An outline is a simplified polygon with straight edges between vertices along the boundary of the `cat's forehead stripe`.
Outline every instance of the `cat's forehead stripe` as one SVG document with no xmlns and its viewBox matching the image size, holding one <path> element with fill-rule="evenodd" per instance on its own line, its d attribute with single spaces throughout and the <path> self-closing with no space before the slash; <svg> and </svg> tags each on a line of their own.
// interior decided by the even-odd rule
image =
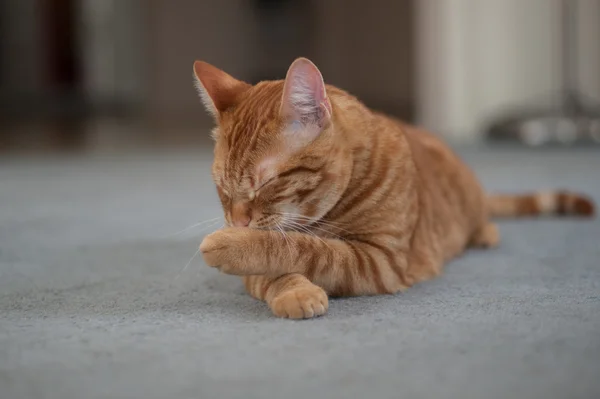
<svg viewBox="0 0 600 399">
<path fill-rule="evenodd" d="M 265 136 L 270 134 L 278 114 L 278 107 L 283 88 L 282 82 L 265 82 L 254 87 L 251 94 L 233 111 L 229 118 L 228 137 L 229 151 L 226 162 L 226 166 L 228 177 L 239 180 L 252 166 L 256 161 L 257 152 L 265 140 Z"/>
</svg>

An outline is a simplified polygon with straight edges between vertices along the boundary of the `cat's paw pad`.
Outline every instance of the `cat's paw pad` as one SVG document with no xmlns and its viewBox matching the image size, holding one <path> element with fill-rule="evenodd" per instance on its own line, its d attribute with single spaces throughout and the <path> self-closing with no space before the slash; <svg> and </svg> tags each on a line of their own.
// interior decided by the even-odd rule
<svg viewBox="0 0 600 399">
<path fill-rule="evenodd" d="M 283 292 L 278 295 L 271 301 L 270 305 L 271 309 L 276 316 L 284 318 L 297 319 L 303 319 L 316 317 L 325 314 L 328 308 L 328 299 L 327 295 L 322 288 L 314 285 L 307 285 L 290 289 Z"/>
</svg>

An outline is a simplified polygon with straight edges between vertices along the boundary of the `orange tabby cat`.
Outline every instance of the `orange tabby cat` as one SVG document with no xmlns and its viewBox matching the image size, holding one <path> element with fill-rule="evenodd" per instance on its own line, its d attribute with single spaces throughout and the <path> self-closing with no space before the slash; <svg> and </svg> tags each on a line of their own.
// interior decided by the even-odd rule
<svg viewBox="0 0 600 399">
<path fill-rule="evenodd" d="M 372 111 L 346 92 L 325 84 L 317 67 L 307 59 L 299 58 L 290 66 L 285 81 L 267 81 L 251 86 L 204 62 L 196 61 L 194 68 L 198 89 L 206 106 L 216 119 L 213 175 L 229 227 L 207 236 L 200 247 L 206 263 L 225 273 L 244 276 L 245 285 L 250 295 L 266 301 L 277 317 L 308 318 L 324 314 L 328 307 L 328 296 L 391 294 L 439 274 L 444 263 L 470 246 L 487 247 L 499 244 L 498 228 L 489 221 L 490 216 L 532 215 L 545 213 L 593 215 L 594 204 L 584 197 L 566 192 L 538 193 L 527 195 L 486 197 L 473 173 L 449 148 L 431 134 Z"/>
</svg>

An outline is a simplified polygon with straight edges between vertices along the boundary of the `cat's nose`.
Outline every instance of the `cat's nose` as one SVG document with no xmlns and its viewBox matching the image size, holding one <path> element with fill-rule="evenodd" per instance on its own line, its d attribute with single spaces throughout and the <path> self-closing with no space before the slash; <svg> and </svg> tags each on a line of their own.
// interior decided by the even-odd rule
<svg viewBox="0 0 600 399">
<path fill-rule="evenodd" d="M 250 224 L 251 218 L 251 211 L 248 203 L 241 202 L 234 204 L 231 213 L 232 222 L 235 227 L 246 227 Z"/>
<path fill-rule="evenodd" d="M 249 225 L 250 221 L 251 220 L 249 216 L 245 216 L 237 219 L 235 217 L 233 220 L 233 225 L 236 227 L 246 227 Z"/>
</svg>

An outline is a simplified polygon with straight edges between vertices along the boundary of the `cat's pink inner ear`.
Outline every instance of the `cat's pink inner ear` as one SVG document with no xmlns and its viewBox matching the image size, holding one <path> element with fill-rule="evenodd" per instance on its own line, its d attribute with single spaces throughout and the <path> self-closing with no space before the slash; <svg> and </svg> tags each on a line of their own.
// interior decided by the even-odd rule
<svg viewBox="0 0 600 399">
<path fill-rule="evenodd" d="M 330 120 L 332 111 L 330 102 L 327 95 L 325 86 L 322 75 L 316 66 L 309 60 L 305 58 L 299 58 L 293 62 L 288 71 L 286 76 L 280 111 L 282 117 L 291 123 L 300 123 L 305 127 L 318 128 L 318 133 Z"/>
<path fill-rule="evenodd" d="M 236 104 L 241 94 L 251 86 L 244 82 L 234 78 L 230 75 L 208 63 L 201 61 L 194 62 L 194 74 L 196 81 L 196 86 L 200 96 L 208 111 L 212 114 L 216 116 Z"/>
</svg>

